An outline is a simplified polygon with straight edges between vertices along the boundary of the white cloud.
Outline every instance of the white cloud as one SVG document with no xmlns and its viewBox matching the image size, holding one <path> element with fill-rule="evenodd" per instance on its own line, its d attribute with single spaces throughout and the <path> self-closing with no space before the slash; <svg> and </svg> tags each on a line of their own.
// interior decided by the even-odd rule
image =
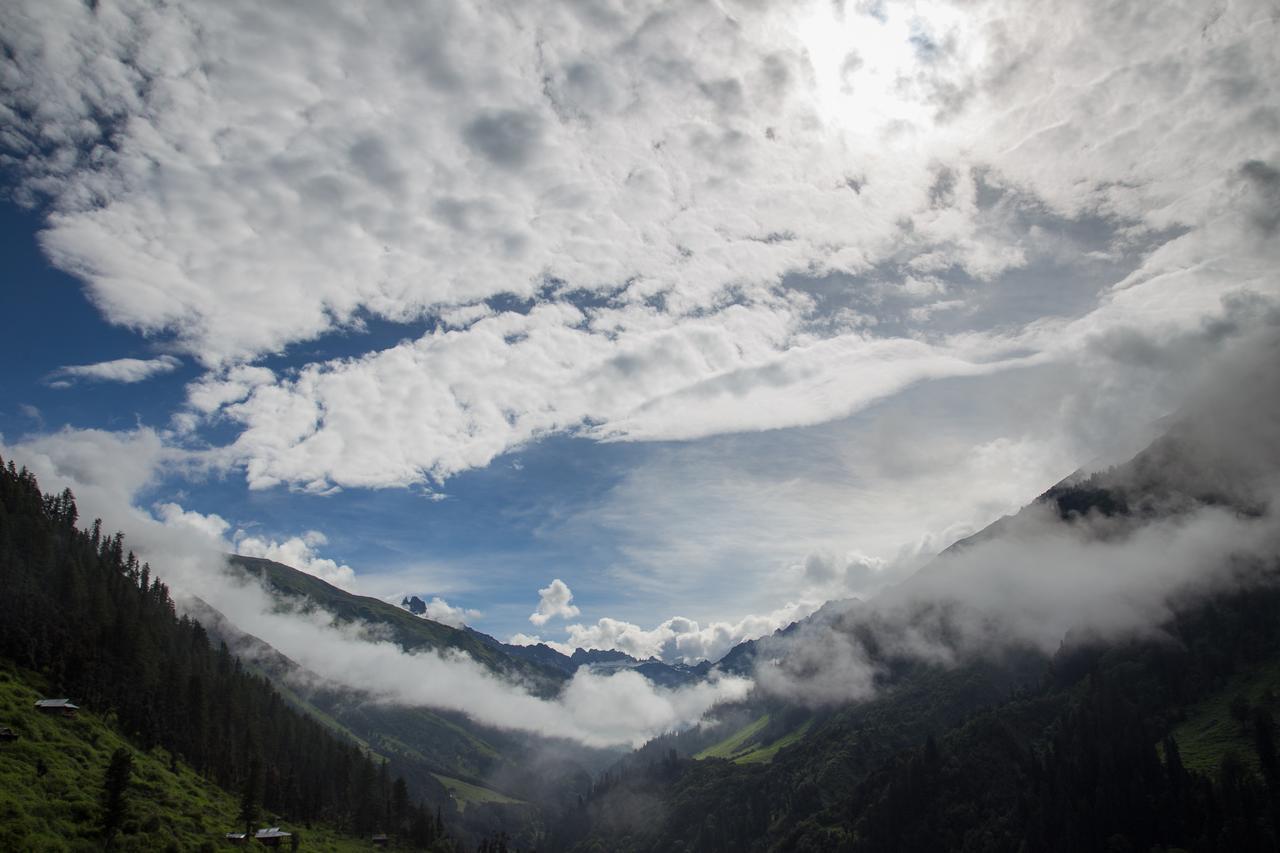
<svg viewBox="0 0 1280 853">
<path fill-rule="evenodd" d="M 568 639 L 564 642 L 547 642 L 551 646 L 568 654 L 577 648 L 594 649 L 617 649 L 639 659 L 654 657 L 671 663 L 680 662 L 692 663 L 703 660 L 717 660 L 739 643 L 767 635 L 811 614 L 821 604 L 820 600 L 805 604 L 790 603 L 768 614 L 747 616 L 735 623 L 715 622 L 705 625 L 684 617 L 674 617 L 649 630 L 628 622 L 606 617 L 592 625 L 574 624 L 567 627 Z M 526 638 L 522 639 L 538 642 L 537 638 Z"/>
<path fill-rule="evenodd" d="M 422 615 L 427 619 L 462 629 L 469 621 L 479 618 L 484 614 L 478 610 L 454 606 L 438 596 L 433 596 L 426 604 L 426 610 Z"/>
<path fill-rule="evenodd" d="M 299 569 L 347 591 L 354 591 L 356 584 L 356 574 L 352 567 L 317 555 L 316 548 L 327 544 L 327 537 L 319 531 L 312 530 L 280 541 L 261 536 L 247 534 L 241 529 L 234 537 L 235 553 L 245 556 L 269 559 Z"/>
<path fill-rule="evenodd" d="M 1064 523 L 1054 503 L 1032 504 L 983 538 L 951 552 L 869 602 L 842 607 L 767 646 L 755 671 L 762 689 L 814 702 L 843 701 L 868 697 L 887 658 L 902 657 L 946 665 L 1028 647 L 1050 655 L 1065 643 L 1154 635 L 1174 613 L 1216 594 L 1274 582 L 1280 535 L 1274 514 L 1280 495 L 1280 315 L 1273 306 L 1255 306 L 1257 326 L 1229 348 L 1209 358 L 1211 370 L 1198 381 L 1165 435 L 1129 464 L 1099 473 L 1099 485 L 1125 497 L 1134 511 L 1110 516 L 1095 512 Z M 866 636 L 874 637 L 878 653 L 868 654 Z"/>
<path fill-rule="evenodd" d="M 355 16 L 340 2 L 295 10 L 235 2 L 187 9 L 135 0 L 97 11 L 71 0 L 6 5 L 6 146 L 25 193 L 52 201 L 43 244 L 56 264 L 84 278 L 94 301 L 113 322 L 165 336 L 217 371 L 191 386 L 180 432 L 225 415 L 241 431 L 231 454 L 255 487 L 386 487 L 448 477 L 556 430 L 612 440 L 669 440 L 828 422 L 924 381 L 1005 369 L 1029 359 L 1072 360 L 1078 335 L 1142 319 L 1192 328 L 1230 287 L 1277 291 L 1265 189 L 1257 189 L 1273 160 L 1277 67 L 1274 18 L 1263 1 L 1142 16 L 1099 1 L 1067 17 L 1051 6 L 1008 2 L 884 4 L 878 17 L 826 3 L 587 7 L 533 2 L 499 13 L 482 2 L 377 8 Z M 320 360 L 290 376 L 240 364 L 337 330 L 358 331 L 367 316 L 399 321 L 440 319 L 440 329 L 352 360 Z M 1080 282 L 1087 298 L 1049 319 L 1021 316 L 1030 293 L 1063 291 L 1054 275 Z M 1036 267 L 1060 233 L 1090 225 L 1104 234 L 1092 251 L 1057 252 L 1058 268 Z M 1139 268 L 1112 292 L 1087 263 L 1124 256 Z M 786 286 L 787 275 L 826 281 L 823 294 Z M 864 58 L 856 69 L 845 64 L 849 44 Z"/>
<path fill-rule="evenodd" d="M 562 618 L 567 619 L 579 615 L 580 611 L 578 607 L 572 604 L 573 594 L 568 586 L 561 580 L 556 578 L 547 587 L 539 589 L 539 601 L 536 611 L 529 616 L 529 622 L 539 626 L 545 625 L 552 618 Z"/>
<path fill-rule="evenodd" d="M 274 372 L 266 368 L 249 366 L 238 366 L 221 373 L 211 373 L 192 383 L 187 388 L 187 403 L 195 411 L 202 414 L 211 414 L 228 405 L 244 400 L 254 388 L 274 382 L 276 378 Z"/>
<path fill-rule="evenodd" d="M 544 642 L 539 636 L 526 634 L 518 632 L 507 638 L 506 642 L 512 645 L 525 646 L 536 645 Z"/>
<path fill-rule="evenodd" d="M 212 539 L 219 539 L 230 530 L 231 524 L 217 514 L 202 514 L 198 512 L 186 510 L 175 502 L 163 502 L 155 505 L 154 509 L 157 516 L 165 525 L 176 526 L 185 526 L 199 532 Z"/>
<path fill-rule="evenodd" d="M 124 358 L 91 364 L 62 366 L 51 372 L 46 379 L 47 383 L 54 387 L 66 387 L 75 381 L 103 381 L 129 384 L 141 382 L 158 375 L 173 372 L 183 363 L 174 356 L 164 355 L 151 359 Z"/>
</svg>

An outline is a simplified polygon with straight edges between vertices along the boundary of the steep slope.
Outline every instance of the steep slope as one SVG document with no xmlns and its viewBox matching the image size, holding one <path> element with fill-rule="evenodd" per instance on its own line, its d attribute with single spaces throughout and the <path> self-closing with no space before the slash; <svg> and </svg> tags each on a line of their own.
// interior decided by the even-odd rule
<svg viewBox="0 0 1280 853">
<path fill-rule="evenodd" d="M 77 508 L 72 494 L 42 495 L 33 475 L 10 464 L 0 470 L 0 633 L 0 664 L 20 673 L 38 673 L 27 687 L 69 697 L 86 710 L 88 722 L 65 730 L 101 740 L 105 735 L 92 719 L 107 720 L 117 740 L 127 741 L 138 754 L 166 754 L 170 772 L 188 779 L 193 771 L 224 791 L 240 791 L 248 804 L 296 822 L 322 822 L 360 836 L 381 827 L 411 834 L 414 823 L 424 823 L 418 838 L 439 837 L 434 820 L 427 829 L 425 813 L 414 806 L 407 791 L 356 745 L 335 736 L 313 719 L 292 709 L 266 680 L 246 671 L 225 646 L 213 646 L 200 623 L 177 615 L 166 585 L 124 548 L 124 535 L 104 536 L 96 522 L 90 531 L 77 528 Z M 74 827 L 74 835 L 92 834 L 93 813 L 66 799 L 41 803 L 37 816 L 47 824 Z M 41 740 L 50 730 L 21 712 L 29 694 L 9 706 L 10 726 L 31 736 L 12 752 L 40 761 Z M 397 789 L 398 813 L 388 817 L 384 805 Z M 81 770 L 88 771 L 95 757 L 81 750 Z"/>
<path fill-rule="evenodd" d="M 175 762 L 165 750 L 141 751 L 98 714 L 83 709 L 72 719 L 42 714 L 32 707 L 38 698 L 49 695 L 48 683 L 32 673 L 16 671 L 7 664 L 0 666 L 0 723 L 18 736 L 16 740 L 0 742 L 0 849 L 15 851 L 99 850 L 101 842 L 98 826 L 104 774 L 114 750 L 127 749 L 132 757 L 131 783 L 126 795 L 129 806 L 114 848 L 121 851 L 212 850 L 221 847 L 224 833 L 239 830 L 239 799 L 194 772 L 183 762 Z M 259 821 L 263 825 L 280 825 L 305 840 L 305 849 L 319 851 L 351 851 L 368 849 L 364 839 L 340 835 L 320 824 L 305 827 L 268 813 Z"/>
<path fill-rule="evenodd" d="M 1227 582 L 1163 601 L 1169 616 L 1149 632 L 1104 642 L 1069 630 L 1058 653 L 1051 657 L 1013 642 L 1000 653 L 939 664 L 898 651 L 921 630 L 936 644 L 949 636 L 947 607 L 915 604 L 894 616 L 920 622 L 886 622 L 877 609 L 855 602 L 830 605 L 798 626 L 735 648 L 718 666 L 739 671 L 801 650 L 794 638 L 820 638 L 823 625 L 842 634 L 874 668 L 874 693 L 862 701 L 835 705 L 758 763 L 742 760 L 763 748 L 766 704 L 758 696 L 711 742 L 691 736 L 662 739 L 599 780 L 583 809 L 563 816 L 547 849 L 576 851 L 957 850 L 1273 850 L 1280 831 L 1280 760 L 1276 756 L 1277 673 L 1280 669 L 1280 559 L 1238 555 L 1222 559 L 1243 588 Z M 1029 507 L 951 549 L 903 587 L 929 582 L 951 570 L 949 560 L 984 542 L 1022 535 L 1029 572 L 1050 570 L 1037 564 L 1027 536 L 1054 524 L 1118 541 L 1152 523 L 1191 518 L 1205 506 L 1251 523 L 1268 511 L 1250 471 L 1190 444 L 1185 433 L 1173 433 L 1125 464 L 1091 477 L 1073 477 L 1050 489 Z"/>
<path fill-rule="evenodd" d="M 508 654 L 501 643 L 469 629 L 459 629 L 415 615 L 405 609 L 371 597 L 349 593 L 297 569 L 269 560 L 236 555 L 228 558 L 231 565 L 266 582 L 276 594 L 288 598 L 303 600 L 331 614 L 341 623 L 355 622 L 385 626 L 396 644 L 408 651 L 425 649 L 462 651 L 496 672 L 525 681 L 544 695 L 553 695 L 566 678 L 566 673 L 554 666 L 545 666 L 529 659 Z"/>
<path fill-rule="evenodd" d="M 591 773 L 618 759 L 618 750 L 599 750 L 483 725 L 461 713 L 389 704 L 318 678 L 261 640 L 242 631 L 206 605 L 191 604 L 213 633 L 275 684 L 292 703 L 389 763 L 392 772 L 405 778 L 417 794 L 455 814 L 450 825 L 473 838 L 504 831 L 517 844 L 532 845 L 542 831 L 542 813 L 556 811 L 588 790 Z M 354 595 L 281 563 L 234 556 L 232 565 L 262 580 L 273 593 L 303 608 L 316 607 L 342 622 L 357 622 L 385 632 L 406 651 L 450 649 L 467 653 L 500 674 L 517 680 L 545 696 L 555 695 L 578 666 L 562 667 L 508 653 L 524 647 L 510 647 L 471 629 L 446 626 L 377 599 Z"/>
</svg>

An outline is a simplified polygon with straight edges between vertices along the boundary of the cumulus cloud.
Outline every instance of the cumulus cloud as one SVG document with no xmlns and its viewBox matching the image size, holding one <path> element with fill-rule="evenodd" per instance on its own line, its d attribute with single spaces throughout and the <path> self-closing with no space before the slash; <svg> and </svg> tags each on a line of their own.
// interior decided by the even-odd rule
<svg viewBox="0 0 1280 853">
<path fill-rule="evenodd" d="M 299 536 L 294 536 L 280 541 L 262 536 L 237 531 L 234 541 L 235 553 L 245 556 L 265 558 L 297 568 L 347 591 L 352 591 L 356 583 L 355 570 L 348 565 L 338 563 L 331 559 L 318 556 L 316 548 L 328 544 L 327 537 L 320 531 L 310 530 Z"/>
<path fill-rule="evenodd" d="M 230 523 L 217 514 L 205 514 L 184 509 L 181 505 L 172 502 L 157 503 L 153 508 L 157 517 L 167 525 L 178 527 L 185 526 L 209 538 L 218 539 L 228 532 L 231 527 Z"/>
<path fill-rule="evenodd" d="M 91 364 L 62 366 L 51 372 L 46 378 L 46 383 L 56 387 L 67 387 L 77 381 L 105 382 L 115 382 L 129 384 L 141 382 L 158 375 L 172 372 L 181 366 L 182 362 L 174 356 L 164 355 L 151 359 L 125 358 Z"/>
<path fill-rule="evenodd" d="M 716 661 L 738 643 L 768 635 L 812 613 L 820 604 L 821 600 L 810 603 L 789 603 L 771 613 L 747 616 L 737 622 L 714 622 L 704 625 L 692 619 L 673 617 L 648 630 L 635 624 L 607 617 L 600 619 L 593 625 L 574 624 L 567 627 L 568 639 L 563 642 L 547 642 L 554 648 L 570 654 L 575 648 L 596 649 L 615 649 L 640 659 L 655 658 L 672 663 L 694 663 L 705 660 Z M 521 636 L 521 645 L 539 641 L 537 637 L 529 638 Z"/>
<path fill-rule="evenodd" d="M 535 625 L 542 626 L 555 617 L 567 619 L 579 615 L 580 611 L 578 607 L 572 604 L 573 594 L 567 585 L 561 580 L 556 578 L 547 587 L 539 589 L 539 602 L 534 613 L 530 614 L 529 621 Z"/>
<path fill-rule="evenodd" d="M 508 637 L 506 641 L 509 645 L 526 646 L 537 645 L 544 642 L 539 635 L 529 635 L 522 632 L 518 632 Z"/>
<path fill-rule="evenodd" d="M 438 596 L 434 596 L 425 604 L 426 608 L 422 615 L 424 618 L 459 628 L 465 627 L 466 623 L 484 615 L 478 610 L 450 605 L 447 601 Z"/>
</svg>

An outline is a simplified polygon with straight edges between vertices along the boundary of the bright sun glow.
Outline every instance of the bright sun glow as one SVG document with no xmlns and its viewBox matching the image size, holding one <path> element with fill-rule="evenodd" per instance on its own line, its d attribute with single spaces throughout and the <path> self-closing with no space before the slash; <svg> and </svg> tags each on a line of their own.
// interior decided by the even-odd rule
<svg viewBox="0 0 1280 853">
<path fill-rule="evenodd" d="M 814 96 L 817 112 L 825 123 L 846 132 L 873 132 L 895 122 L 917 123 L 926 120 L 934 110 L 920 98 L 918 77 L 926 65 L 929 40 L 943 10 L 885 5 L 866 15 L 851 8 L 840 9 L 827 0 L 819 0 L 797 23 L 797 35 L 808 54 L 814 73 Z"/>
</svg>

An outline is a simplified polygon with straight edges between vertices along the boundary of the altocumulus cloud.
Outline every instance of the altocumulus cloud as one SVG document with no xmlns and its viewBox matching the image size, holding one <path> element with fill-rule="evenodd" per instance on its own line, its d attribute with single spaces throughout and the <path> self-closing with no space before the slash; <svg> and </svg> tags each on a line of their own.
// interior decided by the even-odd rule
<svg viewBox="0 0 1280 853">
<path fill-rule="evenodd" d="M 1231 287 L 1276 291 L 1268 201 L 1275 193 L 1276 18 L 1263 1 L 1210 10 L 1192 2 L 1151 15 L 1098 1 L 1065 18 L 1052 6 L 1009 2 L 885 4 L 875 16 L 828 3 L 627 5 L 449 3 L 354 10 L 341 2 L 282 7 L 40 1 L 4 5 L 5 147 L 23 198 L 48 206 L 42 245 L 56 264 L 80 276 L 108 319 L 162 337 L 209 368 L 177 424 L 188 432 L 215 418 L 240 430 L 223 462 L 243 467 L 252 486 L 397 486 L 488 464 L 497 454 L 552 431 L 570 431 L 606 440 L 672 439 L 809 424 L 838 418 L 921 381 L 1080 357 L 1080 337 L 1140 321 L 1173 332 L 1195 326 Z M 1022 268 L 1046 236 L 1010 213 L 1013 198 L 1069 224 L 1090 216 L 1109 232 L 1102 256 L 1144 245 L 1137 268 L 1076 315 L 976 325 L 987 284 Z M 290 376 L 243 373 L 260 356 L 361 323 L 364 316 L 432 324 L 432 331 L 354 360 L 319 361 Z M 784 284 L 793 272 L 877 290 L 863 310 L 833 310 L 811 291 Z M 886 295 L 907 305 L 905 328 L 879 322 Z"/>
</svg>

